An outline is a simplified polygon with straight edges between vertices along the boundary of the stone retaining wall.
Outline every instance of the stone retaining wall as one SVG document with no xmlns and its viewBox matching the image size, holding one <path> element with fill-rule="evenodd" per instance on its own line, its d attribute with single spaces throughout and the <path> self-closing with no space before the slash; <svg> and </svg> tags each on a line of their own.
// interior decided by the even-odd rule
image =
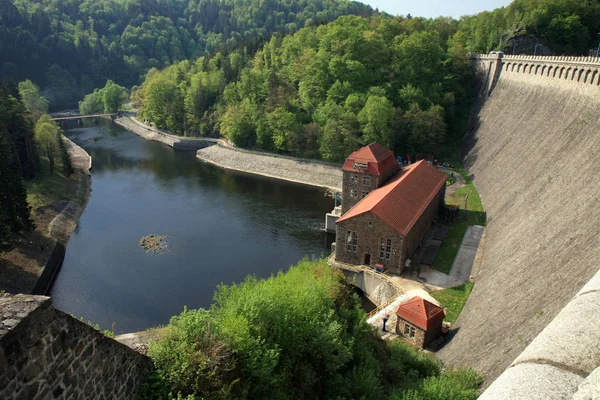
<svg viewBox="0 0 600 400">
<path fill-rule="evenodd" d="M 240 150 L 218 143 L 217 145 L 208 147 L 198 150 L 197 157 L 203 161 L 228 169 L 309 185 L 327 188 L 334 191 L 341 191 L 342 183 L 342 174 L 341 167 L 327 163 L 290 157 Z"/>
<path fill-rule="evenodd" d="M 56 309 L 52 306 L 50 298 L 41 296 L 0 294 L 0 398 L 21 400 L 55 399 L 135 399 L 141 386 L 152 367 L 151 360 L 99 332 L 93 328 Z"/>
</svg>

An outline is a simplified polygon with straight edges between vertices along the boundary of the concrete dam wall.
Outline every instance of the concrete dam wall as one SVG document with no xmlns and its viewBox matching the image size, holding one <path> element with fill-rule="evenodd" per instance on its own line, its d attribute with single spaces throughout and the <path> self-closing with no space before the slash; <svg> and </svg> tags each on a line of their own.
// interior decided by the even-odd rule
<svg viewBox="0 0 600 400">
<path fill-rule="evenodd" d="M 600 268 L 600 59 L 590 58 L 497 56 L 473 56 L 479 99 L 472 115 L 472 129 L 465 141 L 465 163 L 481 195 L 488 217 L 485 253 L 473 292 L 455 326 L 455 337 L 437 354 L 449 365 L 470 365 L 483 373 L 488 384 L 507 368 Z"/>
</svg>

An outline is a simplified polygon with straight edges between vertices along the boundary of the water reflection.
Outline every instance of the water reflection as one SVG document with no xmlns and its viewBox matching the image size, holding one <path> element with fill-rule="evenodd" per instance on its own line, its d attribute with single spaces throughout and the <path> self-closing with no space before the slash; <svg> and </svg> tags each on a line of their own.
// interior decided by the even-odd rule
<svg viewBox="0 0 600 400">
<path fill-rule="evenodd" d="M 64 264 L 52 291 L 56 307 L 108 328 L 114 321 L 117 332 L 136 330 L 166 323 L 171 315 L 179 313 L 185 304 L 191 307 L 209 306 L 216 284 L 240 281 L 249 274 L 265 277 L 296 262 L 304 256 L 319 256 L 328 251 L 332 238 L 322 233 L 324 214 L 332 207 L 332 201 L 319 189 L 223 170 L 201 162 L 195 158 L 195 152 L 177 151 L 157 143 L 148 142 L 107 122 L 67 131 L 69 136 L 93 157 L 92 196 L 77 231 L 70 240 Z M 146 254 L 138 244 L 141 237 L 150 233 L 168 234 L 169 251 L 165 254 Z"/>
</svg>

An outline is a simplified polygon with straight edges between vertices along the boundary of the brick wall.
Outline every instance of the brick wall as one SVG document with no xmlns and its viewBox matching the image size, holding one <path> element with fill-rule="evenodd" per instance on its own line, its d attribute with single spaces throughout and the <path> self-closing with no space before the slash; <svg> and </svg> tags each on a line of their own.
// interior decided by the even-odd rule
<svg viewBox="0 0 600 400">
<path fill-rule="evenodd" d="M 376 175 L 373 175 L 357 171 L 355 172 L 343 171 L 342 192 L 342 214 L 347 212 L 349 210 L 362 199 L 362 192 L 366 191 L 370 192 L 376 189 L 383 183 L 381 178 Z M 363 184 L 363 177 L 366 176 L 370 177 L 370 182 L 367 186 Z M 351 196 L 351 190 L 356 190 L 356 198 Z M 354 183 L 352 177 L 356 177 L 356 181 Z"/>
<path fill-rule="evenodd" d="M 440 206 L 444 202 L 445 189 L 444 185 L 405 238 L 371 213 L 362 214 L 337 224 L 336 241 L 336 261 L 357 265 L 365 265 L 365 254 L 370 254 L 370 266 L 380 263 L 384 264 L 385 269 L 398 274 L 402 274 L 406 258 L 411 257 L 436 217 Z M 379 258 L 379 251 L 381 244 L 381 239 L 392 239 L 392 250 L 389 261 L 383 263 Z M 358 232 L 358 243 L 356 253 L 347 251 L 347 231 Z"/>
<path fill-rule="evenodd" d="M 403 239 L 401 235 L 371 213 L 365 213 L 345 221 L 340 222 L 337 226 L 336 243 L 336 260 L 342 262 L 350 264 L 359 265 L 364 264 L 365 258 L 365 254 L 370 254 L 370 266 L 380 263 L 384 264 L 385 269 L 397 273 L 401 271 L 400 257 L 402 252 L 402 245 Z M 392 249 L 389 261 L 385 262 L 379 259 L 379 251 L 382 239 L 392 239 Z M 347 251 L 347 230 L 357 232 L 358 236 L 357 253 Z"/>
<path fill-rule="evenodd" d="M 107 337 L 93 328 L 58 310 L 52 306 L 50 298 L 41 296 L 19 295 L 0 295 L 0 389 L 0 399 L 135 399 L 141 384 L 153 367 L 150 359 Z"/>
<path fill-rule="evenodd" d="M 405 320 L 398 317 L 396 327 L 396 333 L 407 340 L 415 344 L 417 347 L 422 348 L 425 346 L 426 339 L 426 335 L 425 331 L 415 325 L 411 324 Z M 407 326 L 415 329 L 415 336 L 411 338 L 410 335 L 404 335 L 406 325 Z"/>
</svg>

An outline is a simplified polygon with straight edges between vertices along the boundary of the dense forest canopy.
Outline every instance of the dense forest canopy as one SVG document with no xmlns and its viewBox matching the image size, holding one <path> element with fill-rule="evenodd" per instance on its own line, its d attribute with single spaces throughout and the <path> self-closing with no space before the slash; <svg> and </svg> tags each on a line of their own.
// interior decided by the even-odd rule
<svg viewBox="0 0 600 400">
<path fill-rule="evenodd" d="M 457 107 L 468 107 L 470 96 L 470 66 L 464 49 L 452 45 L 451 38 L 458 28 L 458 22 L 447 17 L 436 20 L 345 16 L 327 25 L 305 28 L 285 37 L 276 35 L 253 56 L 242 50 L 175 64 L 161 71 L 152 70 L 136 95 L 142 107 L 142 117 L 152 121 L 160 128 L 190 135 L 220 133 L 242 147 L 259 147 L 267 150 L 338 161 L 356 148 L 374 141 L 398 150 L 415 151 L 436 151 L 451 138 L 449 126 L 456 122 Z"/>
<path fill-rule="evenodd" d="M 293 32 L 302 27 L 329 22 L 341 15 L 352 14 L 367 16 L 374 12 L 371 8 L 361 3 L 342 0 L 60 0 L 0 0 L 0 75 L 16 82 L 29 78 L 42 87 L 44 95 L 56 106 L 74 103 L 109 79 L 126 86 L 138 84 L 142 75 L 151 67 L 164 67 L 178 61 L 196 58 L 227 47 L 233 47 L 243 42 L 249 47 L 256 47 L 274 32 Z"/>
<path fill-rule="evenodd" d="M 591 50 L 594 55 L 600 39 L 600 2 L 584 0 L 514 0 L 510 5 L 490 12 L 483 12 L 474 16 L 463 17 L 460 22 L 460 27 L 455 39 L 471 52 L 486 52 L 492 50 L 504 50 L 512 54 L 513 48 L 516 53 L 533 54 L 535 43 L 544 45 L 546 54 L 567 55 L 589 55 Z"/>
</svg>

